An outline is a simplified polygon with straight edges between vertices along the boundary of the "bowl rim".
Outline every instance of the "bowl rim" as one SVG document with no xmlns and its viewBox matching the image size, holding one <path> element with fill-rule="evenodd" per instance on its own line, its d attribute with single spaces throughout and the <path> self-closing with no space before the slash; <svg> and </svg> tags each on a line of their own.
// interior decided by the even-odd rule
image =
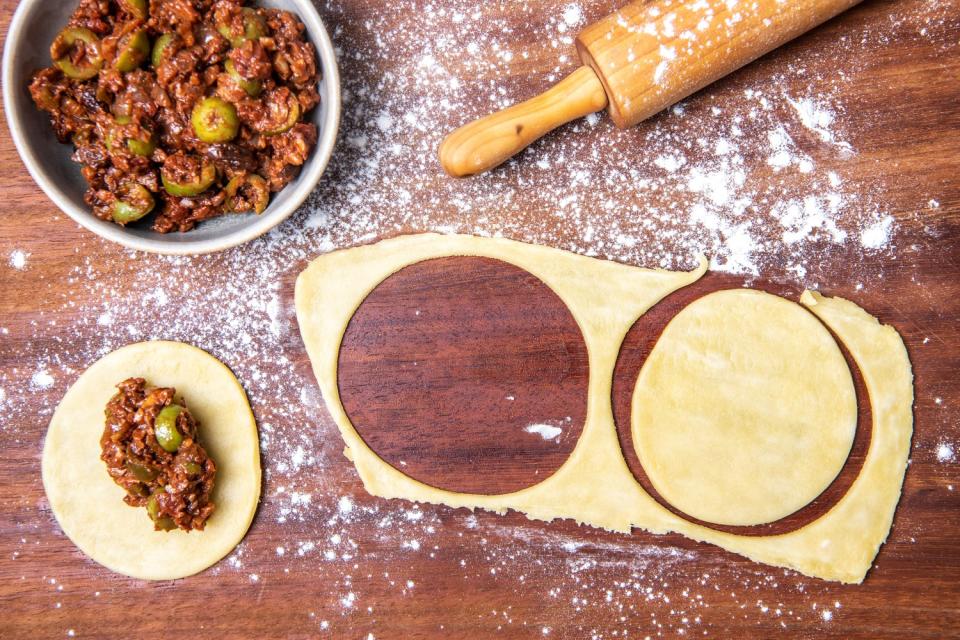
<svg viewBox="0 0 960 640">
<path fill-rule="evenodd" d="M 299 182 L 288 195 L 283 209 L 269 210 L 248 224 L 231 231 L 222 236 L 196 240 L 180 237 L 175 243 L 128 233 L 123 227 L 97 218 L 88 209 L 74 205 L 66 194 L 40 171 L 40 162 L 27 143 L 23 132 L 18 125 L 20 113 L 16 106 L 15 92 L 22 89 L 13 82 L 15 53 L 21 43 L 24 22 L 31 9 L 48 0 L 20 0 L 8 27 L 2 59 L 2 95 L 7 127 L 21 160 L 36 184 L 58 208 L 83 227 L 97 235 L 131 249 L 166 255 L 198 255 L 221 251 L 240 245 L 264 234 L 288 218 L 299 208 L 316 186 L 329 163 L 337 139 L 341 116 L 341 88 L 336 54 L 328 31 L 315 6 L 308 0 L 290 0 L 298 9 L 300 19 L 308 28 L 308 33 L 320 60 L 326 103 L 326 111 L 311 165 L 301 173 Z"/>
</svg>

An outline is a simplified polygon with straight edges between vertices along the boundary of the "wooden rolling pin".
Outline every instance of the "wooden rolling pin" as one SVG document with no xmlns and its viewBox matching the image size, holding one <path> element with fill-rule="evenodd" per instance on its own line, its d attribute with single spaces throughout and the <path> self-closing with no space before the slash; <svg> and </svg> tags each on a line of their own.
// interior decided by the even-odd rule
<svg viewBox="0 0 960 640">
<path fill-rule="evenodd" d="M 607 108 L 615 124 L 621 128 L 632 126 L 853 6 L 861 0 L 636 0 L 584 30 L 575 41 L 583 65 L 543 94 L 466 125 L 451 133 L 443 142 L 438 153 L 445 171 L 459 178 L 483 172 L 497 166 L 551 130 L 570 121 Z"/>
</svg>

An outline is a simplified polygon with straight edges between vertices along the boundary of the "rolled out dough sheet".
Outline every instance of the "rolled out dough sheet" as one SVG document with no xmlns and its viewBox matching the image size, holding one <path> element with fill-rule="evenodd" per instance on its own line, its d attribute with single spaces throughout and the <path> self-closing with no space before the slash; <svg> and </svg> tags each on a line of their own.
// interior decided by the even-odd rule
<svg viewBox="0 0 960 640">
<path fill-rule="evenodd" d="M 261 474 L 257 427 L 244 391 L 232 372 L 221 362 L 201 349 L 180 342 L 152 341 L 128 345 L 107 355 L 89 367 L 69 389 L 52 417 L 44 445 L 42 461 L 43 484 L 54 515 L 66 535 L 88 557 L 114 571 L 140 579 L 159 580 L 180 578 L 200 572 L 228 554 L 242 540 L 252 521 L 259 501 Z M 100 460 L 100 438 L 104 428 L 104 408 L 116 391 L 115 385 L 128 377 L 143 377 L 150 386 L 175 387 L 199 422 L 199 438 L 218 468 L 212 498 L 216 508 L 202 531 L 156 532 L 144 508 L 133 508 L 123 502 L 124 490 L 110 479 L 104 462 Z"/>
<path fill-rule="evenodd" d="M 394 238 L 372 245 L 333 252 L 316 259 L 297 277 L 296 308 L 300 329 L 325 401 L 344 439 L 348 457 L 353 461 L 367 491 L 376 496 L 503 512 L 512 509 L 544 522 L 563 518 L 626 534 L 635 526 L 653 533 L 677 532 L 695 540 L 708 542 L 760 562 L 791 568 L 810 576 L 853 583 L 862 581 L 891 526 L 905 470 L 912 430 L 912 373 L 901 336 L 852 303 L 807 292 L 800 300 L 848 347 L 862 373 L 870 395 L 873 418 L 871 442 L 859 477 L 828 513 L 804 527 L 782 535 L 762 537 L 734 535 L 689 522 L 659 505 L 634 479 L 619 448 L 611 407 L 612 378 L 621 343 L 634 321 L 666 295 L 697 280 L 707 270 L 704 259 L 697 270 L 688 273 L 641 269 L 503 239 L 453 235 L 426 234 Z M 520 491 L 498 495 L 464 494 L 438 489 L 412 479 L 383 461 L 365 444 L 347 417 L 336 386 L 339 348 L 350 319 L 367 295 L 390 275 L 411 264 L 445 256 L 479 256 L 503 260 L 536 275 L 565 302 L 581 329 L 588 349 L 590 369 L 587 417 L 579 442 L 566 462 L 551 477 Z"/>
</svg>

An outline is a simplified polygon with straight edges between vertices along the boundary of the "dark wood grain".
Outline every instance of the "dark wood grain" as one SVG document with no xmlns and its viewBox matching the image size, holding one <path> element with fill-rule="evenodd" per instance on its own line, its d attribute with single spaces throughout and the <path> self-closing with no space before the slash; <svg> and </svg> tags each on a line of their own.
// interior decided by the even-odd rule
<svg viewBox="0 0 960 640">
<path fill-rule="evenodd" d="M 579 328 L 562 301 L 537 278 L 512 265 L 491 259 L 459 257 L 427 261 L 408 267 L 388 278 L 361 304 L 347 328 L 340 353 L 338 373 L 342 402 L 353 425 L 367 444 L 387 462 L 413 478 L 436 487 L 463 492 L 496 494 L 519 490 L 543 480 L 561 466 L 576 445 L 586 416 L 588 366 L 586 347 Z M 524 431 L 527 426 L 542 424 L 559 427 L 562 433 L 552 440 Z"/>
<path fill-rule="evenodd" d="M 903 335 L 916 374 L 915 431 L 909 468 L 893 528 L 864 584 L 842 586 L 767 567 L 676 535 L 612 534 L 564 522 L 535 523 L 517 514 L 497 515 L 375 499 L 365 494 L 319 397 L 292 315 L 293 279 L 313 255 L 264 249 L 263 242 L 241 249 L 278 265 L 257 287 L 276 287 L 280 305 L 277 350 L 252 365 L 234 343 L 245 329 L 227 326 L 221 308 L 244 294 L 211 276 L 236 268 L 238 252 L 184 260 L 152 260 L 95 239 L 56 210 L 29 178 L 4 126 L 0 127 L 0 328 L 0 372 L 8 397 L 0 412 L 0 638 L 166 638 L 174 636 L 248 638 L 641 638 L 648 637 L 960 638 L 960 463 L 937 459 L 939 444 L 960 445 L 960 24 L 957 0 L 869 0 L 688 100 L 685 121 L 666 113 L 623 133 L 606 124 L 554 132 L 532 150 L 576 140 L 571 156 L 617 140 L 639 163 L 651 134 L 669 131 L 686 141 L 691 123 L 709 122 L 711 109 L 740 104 L 748 87 L 802 85 L 805 91 L 831 91 L 843 108 L 845 131 L 858 153 L 841 161 L 820 150 L 815 135 L 797 136 L 796 144 L 823 168 L 832 167 L 896 219 L 898 230 L 891 250 L 866 254 L 852 244 L 809 255 L 807 283 L 855 301 Z M 190 579 L 150 584 L 118 576 L 86 559 L 59 530 L 45 500 L 40 475 L 40 452 L 50 413 L 75 377 L 98 356 L 98 348 L 152 335 L 191 340 L 227 359 L 251 394 L 263 437 L 264 489 L 261 508 L 239 554 Z M 547 88 L 549 74 L 570 70 L 573 60 L 557 63 L 565 45 L 544 41 L 544 17 L 561 15 L 569 1 L 463 3 L 332 0 L 318 5 L 341 53 L 341 74 L 349 92 L 339 145 L 312 207 L 329 199 L 347 213 L 327 212 L 332 240 L 316 252 L 402 233 L 454 228 L 493 217 L 488 232 L 526 238 L 517 228 L 534 229 L 543 242 L 561 247 L 580 246 L 581 228 L 557 215 L 557 203 L 539 187 L 553 176 L 521 158 L 480 182 L 456 183 L 419 165 L 388 168 L 391 158 L 372 158 L 361 142 L 382 109 L 448 98 L 456 103 L 438 130 L 404 129 L 396 141 L 430 155 L 447 130 L 489 111 L 500 88 L 513 101 Z M 207 301 L 188 306 L 202 321 L 197 335 L 170 334 L 160 307 L 155 317 L 140 312 L 124 324 L 99 326 L 95 317 L 109 305 L 108 290 L 137 268 L 150 269 L 159 286 Z M 510 63 L 478 65 L 466 54 L 445 56 L 449 95 L 417 96 L 418 77 L 402 84 L 411 94 L 394 104 L 385 97 L 412 60 L 439 54 L 433 44 L 446 35 L 466 44 L 479 28 L 453 19 L 463 11 L 480 13 L 478 22 L 516 55 Z M 405 216 L 383 214 L 381 226 L 361 224 L 366 207 L 384 211 L 384 203 L 338 199 L 376 162 L 395 187 L 412 193 Z M 651 336 L 637 327 L 620 358 L 614 398 L 623 437 L 625 404 Z M 485 492 L 530 481 L 530 450 L 498 450 L 497 473 L 482 478 Z M 597 181 L 597 197 L 614 202 L 607 224 L 625 223 L 635 196 L 618 182 Z M 794 297 L 800 290 L 783 257 L 749 285 Z M 411 290 L 407 308 L 455 312 L 443 286 Z M 777 175 L 749 150 L 743 159 L 777 191 L 797 190 L 796 176 Z M 441 13 L 443 28 L 410 41 L 392 30 Z M 439 456 L 417 473 L 442 483 L 466 482 Z M 639 266 L 655 266 L 671 239 L 645 235 L 649 248 Z M 369 373 L 340 379 L 346 399 L 370 391 Z M 682 297 L 742 283 L 733 277 L 711 275 Z M 491 180 L 513 196 L 466 208 Z M 389 310 L 370 307 L 366 332 L 391 331 Z M 463 363 L 435 358 L 431 377 L 464 375 Z M 294 475 L 289 450 L 302 445 L 317 460 Z M 580 1 L 588 21 L 607 14 L 612 2 Z M 284 232 L 293 238 L 313 220 L 303 211 L 288 222 Z M 311 495 L 310 505 L 285 515 L 293 490 Z M 661 210 L 672 194 L 647 192 L 641 205 Z M 0 32 L 5 34 L 16 2 L 0 0 Z M 25 271 L 5 266 L 14 249 L 30 253 Z M 31 376 L 44 366 L 56 380 L 44 388 L 31 387 Z M 622 175 L 616 163 L 600 154 L 589 157 L 608 175 Z M 667 300 L 650 318 L 658 323 L 686 298 Z M 468 320 L 477 335 L 495 331 L 488 318 Z M 423 393 L 408 414 L 430 415 L 433 410 Z M 344 353 L 360 353 L 365 342 L 350 335 Z M 519 307 L 510 306 L 503 320 L 520 327 Z M 492 210 L 501 206 L 522 225 L 510 226 Z M 379 432 L 386 424 L 371 414 L 360 422 Z M 555 459 L 538 454 L 533 469 L 554 467 Z M 478 380 L 482 389 L 496 389 L 497 375 Z M 403 304 L 403 291 L 386 289 L 394 305 Z M 344 497 L 355 506 L 348 517 L 337 509 Z M 479 286 L 475 304 L 495 301 Z M 441 327 L 452 339 L 467 327 Z M 517 275 L 488 270 L 489 277 L 513 279 Z"/>
</svg>

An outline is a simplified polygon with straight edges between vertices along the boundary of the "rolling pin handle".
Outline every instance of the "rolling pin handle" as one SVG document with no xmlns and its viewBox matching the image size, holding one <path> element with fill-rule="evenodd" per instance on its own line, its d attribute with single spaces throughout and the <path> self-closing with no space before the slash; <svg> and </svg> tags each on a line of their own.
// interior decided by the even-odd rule
<svg viewBox="0 0 960 640">
<path fill-rule="evenodd" d="M 606 108 L 608 101 L 603 85 L 591 68 L 583 66 L 543 93 L 531 99 L 462 126 L 447 137 L 440 146 L 439 159 L 446 172 L 454 177 L 465 177 L 486 171 L 499 165 L 547 133 L 566 123 Z"/>
</svg>

